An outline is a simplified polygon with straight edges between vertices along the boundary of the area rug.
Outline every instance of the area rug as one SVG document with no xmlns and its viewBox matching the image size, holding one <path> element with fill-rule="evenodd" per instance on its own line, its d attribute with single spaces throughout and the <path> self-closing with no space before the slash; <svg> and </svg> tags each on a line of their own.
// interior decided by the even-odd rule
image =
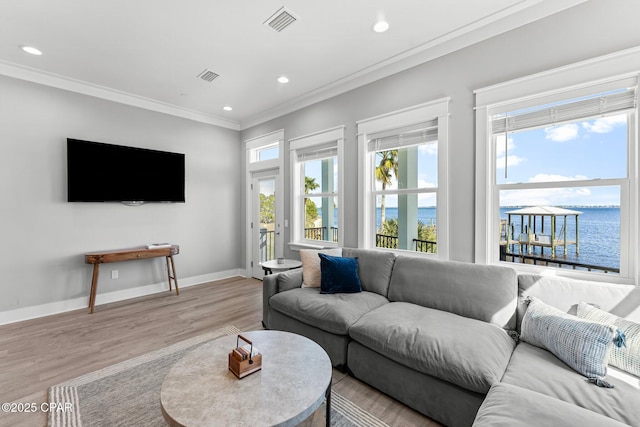
<svg viewBox="0 0 640 427">
<path fill-rule="evenodd" d="M 230 325 L 221 329 L 207 333 L 79 377 L 55 386 L 49 389 L 49 402 L 54 403 L 59 407 L 67 403 L 72 410 L 49 412 L 48 427 L 115 427 L 119 426 L 136 427 L 158 427 L 167 425 L 161 413 L 159 396 L 162 383 L 170 368 L 189 351 L 207 342 L 225 335 L 234 335 L 242 332 L 237 328 Z M 334 391 L 331 402 L 331 425 L 337 427 L 388 426 L 386 424 Z"/>
</svg>

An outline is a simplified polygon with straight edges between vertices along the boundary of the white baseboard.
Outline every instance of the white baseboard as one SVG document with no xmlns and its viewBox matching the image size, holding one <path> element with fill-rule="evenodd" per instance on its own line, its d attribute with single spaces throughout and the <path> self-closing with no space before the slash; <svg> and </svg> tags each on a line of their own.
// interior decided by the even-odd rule
<svg viewBox="0 0 640 427">
<path fill-rule="evenodd" d="M 46 316 L 79 309 L 88 309 L 88 303 L 89 295 L 82 297 L 34 306 L 27 307 L 1 312 L 0 313 L 0 325 L 12 323 Z M 161 292 L 166 292 L 168 288 L 167 282 L 160 283 L 104 293 L 98 293 L 96 296 L 96 306 L 103 304 L 120 301 Z M 180 278 L 178 283 L 180 289 L 200 284 L 223 279 L 231 277 L 240 276 L 246 277 L 246 269 L 235 269 L 215 273 L 185 278 Z"/>
</svg>

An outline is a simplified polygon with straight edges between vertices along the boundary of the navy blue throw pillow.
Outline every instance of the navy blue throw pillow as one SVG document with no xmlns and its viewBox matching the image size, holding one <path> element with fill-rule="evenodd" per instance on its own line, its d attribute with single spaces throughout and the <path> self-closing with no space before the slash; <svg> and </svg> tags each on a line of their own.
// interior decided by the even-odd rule
<svg viewBox="0 0 640 427">
<path fill-rule="evenodd" d="M 321 294 L 346 293 L 354 293 L 363 291 L 358 274 L 358 265 L 357 258 L 337 257 L 319 253 L 321 261 Z"/>
</svg>

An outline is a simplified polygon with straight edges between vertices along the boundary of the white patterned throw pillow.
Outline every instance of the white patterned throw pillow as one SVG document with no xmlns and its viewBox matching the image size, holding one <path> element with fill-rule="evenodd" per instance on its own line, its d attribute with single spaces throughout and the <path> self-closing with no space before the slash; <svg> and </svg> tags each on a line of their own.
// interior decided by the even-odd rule
<svg viewBox="0 0 640 427">
<path fill-rule="evenodd" d="M 578 305 L 577 312 L 578 317 L 591 321 L 609 325 L 621 331 L 624 335 L 624 343 L 619 346 L 615 345 L 610 353 L 609 364 L 614 366 L 627 372 L 640 377 L 640 324 L 635 322 L 624 319 L 581 301 Z"/>
<path fill-rule="evenodd" d="M 311 287 L 320 288 L 321 284 L 321 270 L 319 253 L 321 253 L 332 256 L 342 256 L 342 248 L 335 248 L 333 249 L 324 249 L 320 250 L 304 249 L 300 249 L 300 258 L 302 263 L 303 275 L 303 280 L 302 287 Z"/>
<path fill-rule="evenodd" d="M 521 328 L 521 339 L 535 346 L 548 350 L 565 363 L 597 385 L 611 387 L 606 381 L 601 379 L 606 376 L 609 356 L 614 340 L 618 335 L 614 327 L 595 322 L 587 321 L 566 313 L 541 301 L 534 297 L 527 297 L 528 307 L 523 318 Z"/>
</svg>

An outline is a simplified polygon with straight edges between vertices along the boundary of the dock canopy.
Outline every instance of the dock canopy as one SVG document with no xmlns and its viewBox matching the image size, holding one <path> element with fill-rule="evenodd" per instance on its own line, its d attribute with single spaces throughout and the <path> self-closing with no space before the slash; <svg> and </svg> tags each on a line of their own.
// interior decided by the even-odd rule
<svg viewBox="0 0 640 427">
<path fill-rule="evenodd" d="M 508 216 L 507 225 L 511 227 L 511 220 L 512 216 L 520 216 L 520 234 L 517 238 L 513 236 L 513 232 L 507 232 L 506 241 L 507 247 L 511 246 L 515 243 L 520 245 L 520 251 L 522 254 L 522 246 L 526 247 L 527 253 L 531 254 L 533 247 L 540 247 L 543 254 L 545 246 L 551 248 L 551 257 L 556 257 L 556 247 L 562 246 L 565 257 L 567 253 L 567 246 L 571 245 L 575 245 L 576 254 L 579 254 L 578 231 L 578 216 L 583 212 L 564 208 L 552 206 L 532 206 L 505 212 Z M 575 233 L 574 240 L 568 240 L 566 223 L 568 216 L 575 216 Z M 557 231 L 556 217 L 561 217 L 564 219 L 560 235 L 556 235 Z M 545 234 L 544 225 L 544 217 L 550 217 L 551 230 L 548 230 Z M 537 224 L 536 217 L 541 217 L 541 230 L 537 230 Z"/>
<path fill-rule="evenodd" d="M 506 212 L 506 214 L 515 215 L 525 215 L 548 216 L 552 216 L 579 215 L 583 212 L 558 207 L 546 206 L 534 206 L 532 207 L 528 207 Z"/>
</svg>

